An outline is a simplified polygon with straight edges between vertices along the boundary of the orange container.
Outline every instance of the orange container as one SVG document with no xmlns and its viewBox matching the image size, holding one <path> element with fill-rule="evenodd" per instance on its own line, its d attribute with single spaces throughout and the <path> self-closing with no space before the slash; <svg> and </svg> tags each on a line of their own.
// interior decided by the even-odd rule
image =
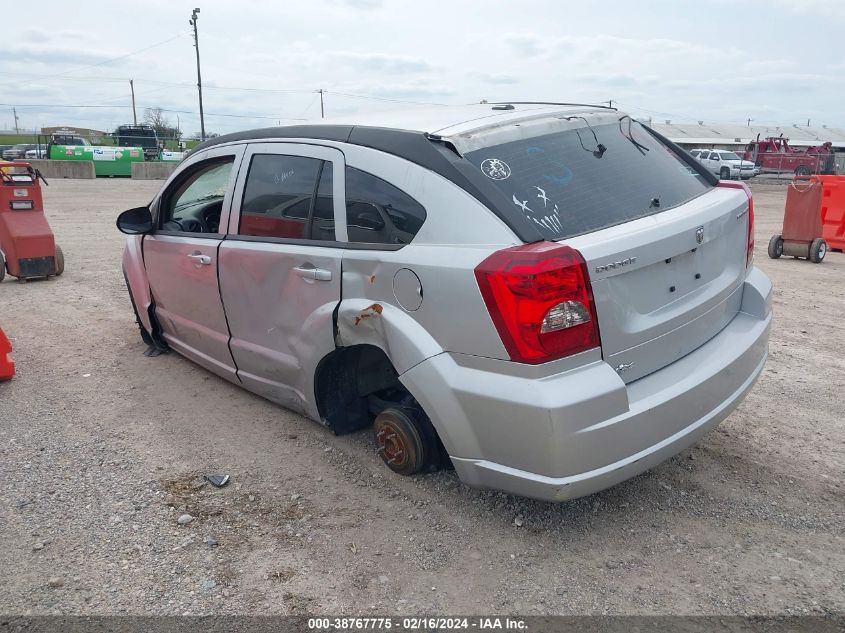
<svg viewBox="0 0 845 633">
<path fill-rule="evenodd" d="M 822 182 L 822 196 L 820 213 L 822 224 L 822 236 L 832 250 L 837 250 L 841 251 L 845 249 L 845 176 L 816 176 Z"/>
<path fill-rule="evenodd" d="M 811 176 L 807 178 L 796 179 L 788 186 L 784 215 L 782 237 L 785 244 L 794 243 L 803 243 L 808 245 L 817 238 L 822 237 L 822 228 L 820 210 L 823 198 L 823 186 L 819 181 L 820 176 Z"/>
</svg>

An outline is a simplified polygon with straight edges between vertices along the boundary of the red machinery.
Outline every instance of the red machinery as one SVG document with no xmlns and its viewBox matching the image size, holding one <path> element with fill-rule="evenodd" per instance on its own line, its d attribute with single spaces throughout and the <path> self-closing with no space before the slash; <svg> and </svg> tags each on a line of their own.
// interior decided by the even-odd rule
<svg viewBox="0 0 845 633">
<path fill-rule="evenodd" d="M 34 278 L 46 278 L 53 275 L 61 275 L 64 269 L 64 258 L 60 247 L 55 244 L 53 234 L 44 212 L 39 178 L 46 183 L 41 174 L 28 163 L 23 162 L 7 163 L 0 162 L 0 282 L 7 272 L 22 281 Z"/>
<path fill-rule="evenodd" d="M 828 142 L 802 150 L 791 148 L 788 143 L 789 139 L 782 136 L 778 137 L 769 137 L 761 141 L 758 134 L 757 140 L 753 141 L 747 145 L 742 158 L 754 162 L 760 169 L 762 173 L 790 173 L 799 176 L 807 176 L 813 174 L 830 174 L 834 172 L 834 156 L 832 150 L 832 143 Z"/>
<path fill-rule="evenodd" d="M 822 216 L 821 211 L 823 196 L 823 185 L 818 177 L 812 176 L 808 178 L 794 178 L 788 189 L 785 207 L 782 233 L 772 237 L 768 246 L 768 255 L 774 260 L 784 255 L 805 258 L 814 263 L 821 263 L 829 248 L 823 237 Z"/>
<path fill-rule="evenodd" d="M 11 379 L 15 374 L 15 364 L 11 357 L 12 347 L 1 327 L 0 330 L 0 381 L 5 381 Z"/>
</svg>

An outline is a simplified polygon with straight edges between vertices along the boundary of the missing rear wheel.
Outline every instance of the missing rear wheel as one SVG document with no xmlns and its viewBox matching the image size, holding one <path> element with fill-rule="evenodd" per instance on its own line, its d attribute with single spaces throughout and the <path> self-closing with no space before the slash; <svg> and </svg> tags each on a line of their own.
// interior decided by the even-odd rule
<svg viewBox="0 0 845 633">
<path fill-rule="evenodd" d="M 389 407 L 380 412 L 374 422 L 374 431 L 379 454 L 387 466 L 396 473 L 403 475 L 411 475 L 436 465 L 439 451 L 434 434 L 427 419 L 419 418 L 420 414 L 415 414 L 403 409 Z"/>
</svg>

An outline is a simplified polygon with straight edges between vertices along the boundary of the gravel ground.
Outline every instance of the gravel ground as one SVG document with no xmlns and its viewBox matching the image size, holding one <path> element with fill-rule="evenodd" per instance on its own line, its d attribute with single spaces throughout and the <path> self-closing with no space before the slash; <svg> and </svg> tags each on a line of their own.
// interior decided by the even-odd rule
<svg viewBox="0 0 845 633">
<path fill-rule="evenodd" d="M 649 472 L 605 492 L 565 504 L 553 505 L 466 487 L 450 471 L 407 479 L 392 474 L 378 461 L 368 431 L 342 437 L 213 376 L 175 354 L 147 359 L 135 328 L 120 269 L 121 236 L 113 227 L 117 211 L 147 202 L 160 183 L 102 179 L 94 181 L 53 181 L 45 193 L 48 216 L 67 257 L 66 275 L 50 281 L 0 284 L 0 323 L 13 342 L 19 375 L 0 389 L 0 612 L 11 614 L 283 614 L 322 613 L 719 614 L 800 614 L 845 612 L 845 467 L 843 426 L 845 255 L 832 252 L 821 266 L 793 259 L 769 260 L 764 252 L 769 236 L 778 231 L 785 193 L 783 186 L 756 185 L 757 263 L 775 281 L 775 318 L 769 363 L 761 380 L 737 411 L 693 448 Z M 233 483 L 219 490 L 202 483 L 201 473 L 231 473 Z"/>
</svg>

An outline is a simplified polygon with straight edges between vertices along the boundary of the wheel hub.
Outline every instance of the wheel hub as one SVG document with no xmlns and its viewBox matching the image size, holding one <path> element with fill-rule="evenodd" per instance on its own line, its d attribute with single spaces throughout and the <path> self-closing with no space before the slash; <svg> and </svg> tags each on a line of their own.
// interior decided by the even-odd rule
<svg viewBox="0 0 845 633">
<path fill-rule="evenodd" d="M 389 465 L 400 464 L 405 458 L 407 452 L 401 437 L 392 429 L 385 427 L 376 434 L 378 449 L 383 458 Z"/>
<path fill-rule="evenodd" d="M 415 421 L 403 411 L 395 408 L 387 408 L 376 417 L 374 424 L 374 431 L 378 452 L 385 463 L 392 471 L 405 475 L 412 474 L 421 469 L 424 458 L 424 448 Z"/>
</svg>

